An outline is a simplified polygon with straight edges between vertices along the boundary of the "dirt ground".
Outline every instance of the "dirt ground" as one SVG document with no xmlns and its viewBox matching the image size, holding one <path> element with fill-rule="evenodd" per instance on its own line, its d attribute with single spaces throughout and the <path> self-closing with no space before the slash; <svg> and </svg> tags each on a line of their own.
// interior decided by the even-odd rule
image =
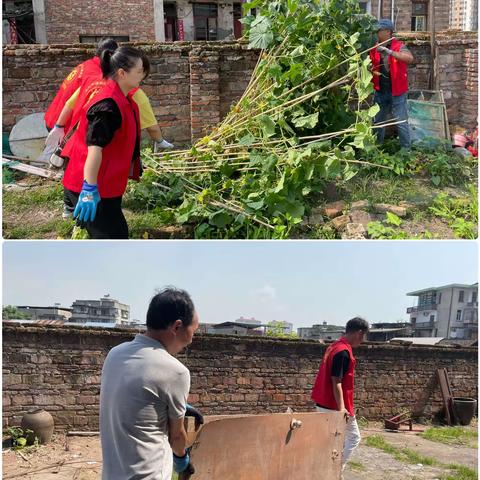
<svg viewBox="0 0 480 480">
<path fill-rule="evenodd" d="M 46 480 L 99 480 L 101 473 L 101 458 L 100 441 L 98 436 L 83 437 L 75 436 L 66 437 L 57 435 L 50 444 L 30 450 L 17 451 L 5 450 L 3 454 L 3 479 Z M 344 474 L 344 480 L 438 480 L 450 470 L 432 466 L 407 464 L 395 460 L 392 456 L 377 449 L 368 447 L 363 441 L 352 457 L 352 463 Z M 451 446 L 426 440 L 413 433 L 392 433 L 376 428 L 366 428 L 361 430 L 363 439 L 372 434 L 381 434 L 387 442 L 397 447 L 407 447 L 421 455 L 430 457 L 444 464 L 453 463 L 460 464 L 477 469 L 477 449 L 464 447 Z"/>
<path fill-rule="evenodd" d="M 389 454 L 377 449 L 366 446 L 365 440 L 369 435 L 380 434 L 391 446 L 408 448 L 423 456 L 432 458 L 443 464 L 455 463 L 467 466 L 473 469 L 477 469 L 478 459 L 478 450 L 474 448 L 469 448 L 462 446 L 452 446 L 426 440 L 414 433 L 404 432 L 388 432 L 378 428 L 366 428 L 361 431 L 363 440 L 352 456 L 353 466 L 348 466 L 343 480 L 439 480 L 442 475 L 448 474 L 455 475 L 450 470 L 438 467 L 419 464 L 408 464 L 398 461 Z"/>
</svg>

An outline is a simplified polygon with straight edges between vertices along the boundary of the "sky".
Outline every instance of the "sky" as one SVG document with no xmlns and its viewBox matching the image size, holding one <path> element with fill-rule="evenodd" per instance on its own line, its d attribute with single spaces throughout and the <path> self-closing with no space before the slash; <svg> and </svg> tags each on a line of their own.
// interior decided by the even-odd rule
<svg viewBox="0 0 480 480">
<path fill-rule="evenodd" d="M 21 305 L 50 306 L 57 302 L 69 308 L 75 299 L 98 299 L 106 294 L 130 306 L 131 318 L 144 322 L 149 301 L 157 289 L 170 284 L 190 292 L 202 323 L 215 323 L 253 317 L 264 322 L 279 320 L 291 322 L 296 328 L 326 321 L 330 324 L 343 325 L 353 316 L 360 315 L 372 322 L 407 321 L 406 308 L 415 305 L 416 298 L 406 296 L 406 292 L 454 283 L 477 283 L 478 252 L 475 242 L 461 241 L 375 241 L 371 242 L 289 241 L 254 242 L 250 241 L 198 241 L 194 241 L 62 242 L 3 242 L 3 305 Z"/>
</svg>

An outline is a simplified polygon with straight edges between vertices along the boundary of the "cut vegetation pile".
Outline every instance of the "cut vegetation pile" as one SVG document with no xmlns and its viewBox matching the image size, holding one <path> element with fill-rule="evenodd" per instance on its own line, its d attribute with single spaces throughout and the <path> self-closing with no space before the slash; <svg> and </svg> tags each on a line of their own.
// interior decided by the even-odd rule
<svg viewBox="0 0 480 480">
<path fill-rule="evenodd" d="M 247 15 L 244 20 L 250 47 L 263 49 L 246 91 L 221 124 L 188 150 L 156 155 L 146 152 L 147 180 L 152 188 L 148 200 L 161 208 L 165 223 L 194 224 L 196 237 L 286 238 L 294 225 L 301 222 L 311 197 L 322 192 L 328 181 L 352 178 L 362 165 L 369 164 L 357 153 L 375 150 L 371 124 L 379 107 L 368 107 L 366 101 L 372 91 L 368 49 L 373 45 L 374 19 L 361 13 L 357 0 L 333 0 L 328 2 L 297 0 L 257 1 L 244 5 L 245 13 L 255 8 L 258 16 Z"/>
</svg>

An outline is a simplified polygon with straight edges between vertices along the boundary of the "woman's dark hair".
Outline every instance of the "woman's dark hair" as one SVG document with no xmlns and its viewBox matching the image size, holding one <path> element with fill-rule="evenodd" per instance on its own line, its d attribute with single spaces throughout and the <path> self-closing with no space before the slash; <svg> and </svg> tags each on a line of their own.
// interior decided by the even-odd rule
<svg viewBox="0 0 480 480">
<path fill-rule="evenodd" d="M 102 53 L 106 50 L 113 52 L 118 48 L 118 44 L 117 43 L 114 39 L 110 38 L 102 38 L 98 43 L 97 45 L 96 54 L 97 57 L 101 57 Z"/>
<path fill-rule="evenodd" d="M 189 326 L 192 322 L 195 309 L 193 302 L 190 296 L 186 291 L 169 286 L 163 289 L 152 298 L 147 313 L 146 325 L 149 329 L 158 330 L 163 330 L 167 328 L 180 318 L 184 326 Z"/>
<path fill-rule="evenodd" d="M 139 57 L 142 61 L 145 77 L 150 73 L 150 63 L 145 53 L 133 47 L 123 46 L 117 49 L 113 52 L 109 50 L 104 50 L 100 56 L 103 75 L 105 78 L 114 76 L 120 68 L 128 72 L 134 67 Z"/>
<path fill-rule="evenodd" d="M 358 331 L 361 331 L 366 333 L 369 329 L 369 326 L 368 321 L 360 317 L 355 317 L 348 321 L 346 325 L 346 333 L 354 333 Z"/>
</svg>

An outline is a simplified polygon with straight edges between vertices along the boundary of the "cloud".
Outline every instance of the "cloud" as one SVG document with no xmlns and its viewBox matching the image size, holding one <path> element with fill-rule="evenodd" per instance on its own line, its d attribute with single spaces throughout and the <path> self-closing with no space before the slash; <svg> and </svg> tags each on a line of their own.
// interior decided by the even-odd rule
<svg viewBox="0 0 480 480">
<path fill-rule="evenodd" d="M 277 300 L 277 292 L 275 288 L 268 284 L 266 284 L 259 289 L 258 289 L 253 292 L 255 296 L 256 297 L 260 300 L 266 303 L 269 303 Z"/>
</svg>

